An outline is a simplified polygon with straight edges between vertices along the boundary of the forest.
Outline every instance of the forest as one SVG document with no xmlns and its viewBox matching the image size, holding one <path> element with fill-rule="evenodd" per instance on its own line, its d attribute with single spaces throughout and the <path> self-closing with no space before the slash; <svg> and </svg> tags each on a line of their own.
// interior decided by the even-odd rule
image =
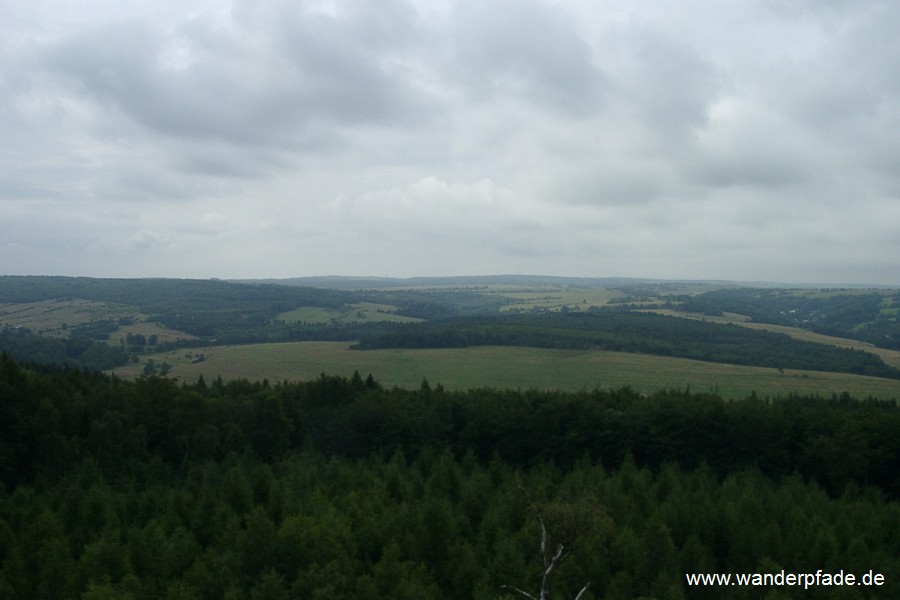
<svg viewBox="0 0 900 600">
<path fill-rule="evenodd" d="M 415 390 L 382 387 L 373 375 L 291 382 L 199 380 L 191 384 L 153 375 L 132 381 L 70 367 L 23 365 L 2 353 L 0 365 L 0 598 L 411 598 L 509 599 L 537 593 L 542 583 L 542 523 L 554 543 L 567 544 L 573 553 L 553 575 L 553 598 L 573 598 L 590 583 L 581 598 L 896 598 L 900 563 L 900 409 L 895 401 L 848 397 L 751 396 L 734 402 L 688 389 L 639 394 L 627 388 L 577 392 L 480 389 L 449 391 L 425 381 Z M 688 587 L 685 573 L 816 572 L 880 573 L 885 584 L 871 587 Z"/>
</svg>

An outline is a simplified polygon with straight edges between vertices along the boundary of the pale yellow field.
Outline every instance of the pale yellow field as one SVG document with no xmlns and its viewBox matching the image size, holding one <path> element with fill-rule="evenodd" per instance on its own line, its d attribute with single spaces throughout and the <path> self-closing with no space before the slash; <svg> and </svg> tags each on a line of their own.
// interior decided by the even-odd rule
<svg viewBox="0 0 900 600">
<path fill-rule="evenodd" d="M 132 314 L 136 312 L 132 307 L 105 302 L 98 302 L 79 299 L 51 300 L 19 304 L 0 304 L 0 326 L 19 326 L 28 328 L 41 335 L 53 337 L 66 337 L 68 328 L 100 319 L 113 319 Z"/>
<path fill-rule="evenodd" d="M 624 296 L 622 292 L 615 290 L 595 288 L 560 287 L 546 286 L 529 289 L 500 289 L 492 291 L 512 300 L 509 304 L 503 307 L 503 311 L 518 310 L 527 310 L 538 308 L 557 310 L 564 306 L 587 309 L 592 306 L 599 307 L 607 305 L 611 300 Z"/>
<path fill-rule="evenodd" d="M 72 299 L 74 300 L 47 300 L 22 304 L 0 304 L 0 327 L 8 325 L 12 327 L 26 327 L 42 335 L 58 337 L 66 337 L 68 328 L 98 319 L 106 319 L 113 315 L 125 314 L 125 309 L 106 302 Z"/>
<path fill-rule="evenodd" d="M 129 334 L 156 335 L 160 343 L 184 339 L 195 339 L 195 336 L 183 332 L 171 330 L 157 323 L 147 322 L 145 315 L 140 314 L 135 307 L 106 302 L 91 301 L 79 299 L 40 301 L 21 304 L 0 304 L 0 327 L 8 325 L 26 327 L 43 336 L 65 338 L 73 327 L 96 320 L 117 320 L 127 316 L 134 322 L 130 325 L 123 325 L 110 335 L 108 343 L 116 346 Z"/>
<path fill-rule="evenodd" d="M 399 307 L 383 304 L 363 302 L 346 305 L 343 310 L 307 306 L 299 307 L 295 309 L 278 315 L 275 319 L 287 322 L 294 322 L 316 324 L 342 323 L 381 322 L 419 322 L 423 320 L 421 319 L 395 314 Z"/>
</svg>

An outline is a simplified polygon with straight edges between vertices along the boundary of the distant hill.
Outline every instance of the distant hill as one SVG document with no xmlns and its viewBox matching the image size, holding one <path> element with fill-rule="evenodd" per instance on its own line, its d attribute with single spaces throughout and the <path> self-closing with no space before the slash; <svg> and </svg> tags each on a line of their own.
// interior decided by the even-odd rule
<svg viewBox="0 0 900 600">
<path fill-rule="evenodd" d="M 235 283 L 267 284 L 351 290 L 422 287 L 464 287 L 492 285 L 543 286 L 568 286 L 590 288 L 615 288 L 654 285 L 700 285 L 792 289 L 863 289 L 867 288 L 900 289 L 900 286 L 886 285 L 843 284 L 830 282 L 808 283 L 764 281 L 747 281 L 712 279 L 665 279 L 630 277 L 579 277 L 519 274 L 417 277 L 409 278 L 335 275 L 280 278 L 248 279 L 227 279 Z"/>
<path fill-rule="evenodd" d="M 140 360 L 141 356 L 188 347 L 304 341 L 358 341 L 360 348 L 437 348 L 497 345 L 612 350 L 682 357 L 724 363 L 852 373 L 898 378 L 875 354 L 790 342 L 788 338 L 699 321 L 706 318 L 790 327 L 836 337 L 863 341 L 882 348 L 900 350 L 900 293 L 894 290 L 762 288 L 743 283 L 604 277 L 593 278 L 512 274 L 484 276 L 391 278 L 338 276 L 251 280 L 121 279 L 0 276 L 0 345 L 20 360 L 73 363 L 85 367 L 106 368 Z M 644 314 L 649 310 L 675 312 L 693 319 Z"/>
<path fill-rule="evenodd" d="M 327 276 L 274 279 L 229 280 L 238 283 L 271 284 L 351 290 L 420 287 L 465 287 L 493 285 L 540 286 L 572 286 L 590 288 L 607 288 L 662 283 L 668 283 L 664 280 L 620 277 L 599 277 L 595 278 L 513 274 L 508 275 L 425 277 L 400 278 L 378 277 Z M 714 282 L 724 284 L 729 282 Z"/>
</svg>

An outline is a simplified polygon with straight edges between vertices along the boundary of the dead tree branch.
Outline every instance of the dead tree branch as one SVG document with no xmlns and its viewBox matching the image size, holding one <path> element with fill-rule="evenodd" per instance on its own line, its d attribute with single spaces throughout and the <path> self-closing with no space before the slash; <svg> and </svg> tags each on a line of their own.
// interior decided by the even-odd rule
<svg viewBox="0 0 900 600">
<path fill-rule="evenodd" d="M 504 585 L 503 588 L 512 590 L 532 600 L 550 600 L 550 587 L 551 577 L 557 569 L 575 550 L 577 540 L 583 529 L 585 515 L 581 515 L 571 503 L 561 502 L 549 506 L 549 513 L 532 499 L 520 483 L 518 486 L 526 502 L 540 525 L 541 531 L 540 553 L 543 567 L 541 584 L 539 596 L 536 597 L 514 586 Z M 580 600 L 588 590 L 591 584 L 587 582 L 574 599 Z"/>
</svg>

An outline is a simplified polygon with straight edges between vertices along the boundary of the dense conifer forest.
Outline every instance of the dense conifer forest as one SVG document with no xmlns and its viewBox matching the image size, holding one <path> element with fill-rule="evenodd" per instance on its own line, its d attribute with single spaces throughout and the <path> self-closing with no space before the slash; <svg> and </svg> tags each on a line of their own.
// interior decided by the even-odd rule
<svg viewBox="0 0 900 600">
<path fill-rule="evenodd" d="M 521 598 L 514 588 L 536 594 L 542 578 L 540 514 L 550 530 L 578 536 L 573 554 L 553 576 L 553 598 L 572 598 L 589 582 L 586 598 L 895 598 L 900 570 L 900 412 L 895 402 L 849 397 L 751 397 L 736 402 L 680 389 L 642 395 L 627 389 L 568 392 L 479 389 L 451 392 L 424 381 L 418 390 L 384 389 L 374 377 L 323 377 L 307 382 L 198 381 L 191 384 L 154 376 L 132 381 L 71 368 L 24 367 L 3 354 L 0 368 L 0 598 Z M 882 573 L 886 583 L 879 587 L 687 587 L 685 572 L 805 572 L 817 570 Z"/>
</svg>

